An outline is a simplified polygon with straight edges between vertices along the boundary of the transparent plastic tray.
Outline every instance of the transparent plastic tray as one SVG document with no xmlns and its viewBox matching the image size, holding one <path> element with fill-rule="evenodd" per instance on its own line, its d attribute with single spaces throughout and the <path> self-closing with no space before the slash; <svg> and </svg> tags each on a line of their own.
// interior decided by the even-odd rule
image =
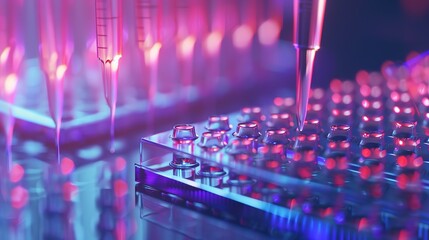
<svg viewBox="0 0 429 240">
<path fill-rule="evenodd" d="M 428 163 L 424 162 L 418 171 L 420 178 L 418 183 L 411 183 L 405 188 L 398 187 L 398 176 L 402 174 L 410 179 L 415 172 L 402 171 L 397 167 L 390 136 L 386 136 L 386 145 L 387 155 L 384 160 L 384 173 L 380 179 L 363 179 L 360 170 L 362 165 L 358 139 L 352 139 L 352 151 L 347 170 L 341 171 L 328 169 L 325 165 L 324 151 L 319 149 L 316 164 L 311 166 L 311 177 L 304 179 L 296 174 L 301 166 L 292 160 L 294 153 L 289 145 L 283 153 L 285 158 L 277 162 L 261 153 L 264 135 L 258 138 L 257 146 L 258 152 L 248 159 L 239 159 L 228 153 L 226 147 L 217 152 L 209 152 L 200 146 L 200 139 L 186 143 L 179 143 L 172 140 L 172 130 L 140 139 L 140 162 L 135 164 L 137 189 L 144 192 L 158 192 L 157 196 L 180 205 L 237 223 L 276 236 L 284 236 L 288 232 L 294 232 L 311 240 L 316 236 L 329 239 L 351 236 L 358 238 L 373 237 L 377 238 L 394 237 L 404 235 L 422 238 L 429 236 L 429 207 L 426 203 L 429 186 Z M 238 123 L 244 121 L 239 113 L 228 114 L 232 128 L 227 134 L 230 142 L 234 138 L 233 134 Z M 191 163 L 195 161 L 194 167 L 184 168 L 173 167 L 172 162 L 177 159 L 186 159 Z M 207 122 L 194 123 L 198 136 L 207 131 Z M 202 168 L 212 167 L 215 173 L 206 175 Z M 326 144 L 326 130 L 321 135 L 321 145 Z M 421 154 L 426 157 L 427 146 L 422 143 Z M 262 109 L 265 116 L 270 112 L 270 106 Z M 264 133 L 266 129 L 264 122 L 260 132 Z"/>
</svg>

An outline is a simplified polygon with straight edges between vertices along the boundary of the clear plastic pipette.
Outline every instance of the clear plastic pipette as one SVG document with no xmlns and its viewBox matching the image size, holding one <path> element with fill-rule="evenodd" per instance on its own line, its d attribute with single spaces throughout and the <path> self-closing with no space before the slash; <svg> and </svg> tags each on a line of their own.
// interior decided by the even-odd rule
<svg viewBox="0 0 429 240">
<path fill-rule="evenodd" d="M 95 0 L 96 6 L 96 19 L 97 55 L 102 63 L 102 73 L 104 88 L 105 98 L 110 109 L 110 134 L 111 138 L 110 147 L 110 152 L 115 152 L 114 139 L 114 121 L 116 110 L 118 79 L 118 73 L 119 61 L 122 56 L 122 0 Z"/>
<path fill-rule="evenodd" d="M 204 22 L 207 24 L 207 31 L 202 42 L 204 50 L 204 55 L 207 60 L 208 66 L 206 72 L 208 83 L 203 88 L 202 92 L 209 92 L 217 90 L 220 78 L 220 69 L 221 55 L 222 42 L 224 41 L 226 30 L 226 18 L 225 20 L 226 4 L 225 6 L 226 1 L 222 0 L 210 0 L 206 1 L 201 1 L 203 5 L 203 11 L 202 15 L 206 18 Z M 210 99 L 208 105 L 214 108 L 214 99 Z"/>
<path fill-rule="evenodd" d="M 137 38 L 137 42 L 140 49 L 144 50 L 148 50 L 161 41 L 161 32 L 162 24 L 161 20 L 162 16 L 162 7 L 159 2 L 159 0 L 135 0 L 136 8 L 136 18 Z"/>
<path fill-rule="evenodd" d="M 152 104 L 154 100 L 157 89 L 158 67 L 158 62 L 159 52 L 162 46 L 161 34 L 162 24 L 162 8 L 161 1 L 157 0 L 135 0 L 136 12 L 136 22 L 137 42 L 139 49 L 143 52 L 146 65 L 150 67 L 149 99 Z"/>
<path fill-rule="evenodd" d="M 0 0 L 0 87 L 0 98 L 7 103 L 5 114 L 1 114 L 1 122 L 5 134 L 6 150 L 7 168 L 12 167 L 12 157 L 11 152 L 14 124 L 14 118 L 12 109 L 12 105 L 14 101 L 18 79 L 18 69 L 22 60 L 24 52 L 18 32 L 19 11 L 22 7 L 18 1 Z"/>
<path fill-rule="evenodd" d="M 178 60 L 179 60 L 180 68 L 181 89 L 180 93 L 185 100 L 189 100 L 192 96 L 193 72 L 193 59 L 197 33 L 194 29 L 193 25 L 195 21 L 195 17 L 192 10 L 192 0 L 175 0 L 175 10 L 176 37 L 177 45 L 176 52 Z M 186 109 L 186 103 L 182 106 Z"/>
<path fill-rule="evenodd" d="M 60 162 L 60 133 L 63 110 L 63 87 L 65 74 L 68 68 L 69 61 L 73 50 L 72 42 L 69 40 L 68 17 L 69 1 L 67 0 L 62 1 L 50 0 L 39 0 L 38 3 L 39 28 L 40 46 L 40 59 L 41 67 L 46 76 L 47 90 L 48 94 L 49 110 L 55 125 L 56 135 L 57 157 L 58 162 Z"/>
<path fill-rule="evenodd" d="M 312 78 L 313 70 L 313 65 L 316 51 L 320 48 L 320 43 L 326 4 L 326 0 L 294 0 L 294 44 L 297 51 L 296 63 L 297 67 L 296 75 L 297 85 L 297 95 L 296 97 L 298 128 L 302 131 L 306 117 L 308 101 Z"/>
</svg>

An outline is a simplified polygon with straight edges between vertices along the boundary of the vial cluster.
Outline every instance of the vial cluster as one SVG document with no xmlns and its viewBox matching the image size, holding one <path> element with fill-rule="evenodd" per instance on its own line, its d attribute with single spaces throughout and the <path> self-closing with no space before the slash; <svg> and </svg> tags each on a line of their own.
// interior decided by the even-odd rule
<svg viewBox="0 0 429 240">
<path fill-rule="evenodd" d="M 428 134 L 428 114 L 421 114 L 429 105 L 429 96 L 423 95 L 413 96 L 408 89 L 406 80 L 399 80 L 389 75 L 389 69 L 385 69 L 385 75 L 376 72 L 370 73 L 361 70 L 356 76 L 356 81 L 341 81 L 337 79 L 332 80 L 328 89 L 313 89 L 310 95 L 307 117 L 302 131 L 296 130 L 294 98 L 288 97 L 278 97 L 273 100 L 273 105 L 267 108 L 255 107 L 244 107 L 236 118 L 237 126 L 232 126 L 227 115 L 211 116 L 205 124 L 205 131 L 198 137 L 194 126 L 186 124 L 176 125 L 170 139 L 176 143 L 187 144 L 197 141 L 196 145 L 209 153 L 223 152 L 235 159 L 256 161 L 265 160 L 279 160 L 279 164 L 267 164 L 271 166 L 293 168 L 295 176 L 306 179 L 310 178 L 319 171 L 321 161 L 323 167 L 334 173 L 340 173 L 349 169 L 349 162 L 359 166 L 359 174 L 362 180 L 375 180 L 384 178 L 385 167 L 387 156 L 394 157 L 395 172 L 419 170 L 423 163 L 423 156 L 428 151 L 424 147 Z M 288 149 L 292 154 L 287 154 Z"/>
<path fill-rule="evenodd" d="M 394 238 L 399 236 L 418 237 L 429 236 L 429 232 L 423 229 L 419 222 L 425 221 L 424 213 L 429 210 L 424 203 L 427 188 L 428 168 L 425 160 L 429 153 L 428 143 L 429 131 L 429 92 L 423 76 L 416 80 L 417 73 L 426 74 L 428 67 L 423 67 L 416 73 L 414 68 L 385 63 L 381 72 L 358 71 L 354 80 L 332 80 L 327 89 L 317 88 L 310 92 L 307 117 L 302 131 L 297 130 L 294 97 L 275 97 L 268 106 L 245 107 L 233 114 L 211 116 L 203 123 L 175 125 L 172 131 L 156 135 L 148 140 L 173 150 L 172 158 L 165 158 L 169 168 L 160 168 L 161 164 L 155 161 L 157 171 L 170 171 L 173 175 L 268 203 L 274 204 L 306 214 L 329 219 L 338 224 L 351 225 L 360 231 L 369 231 L 373 236 Z M 294 230 L 295 225 L 287 225 L 285 229 Z M 385 213 L 393 213 L 387 220 Z"/>
</svg>

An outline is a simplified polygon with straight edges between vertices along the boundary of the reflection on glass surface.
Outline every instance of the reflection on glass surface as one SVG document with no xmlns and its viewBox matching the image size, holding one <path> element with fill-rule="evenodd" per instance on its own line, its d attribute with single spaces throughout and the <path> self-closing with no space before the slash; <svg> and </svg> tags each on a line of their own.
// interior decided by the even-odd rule
<svg viewBox="0 0 429 240">
<path fill-rule="evenodd" d="M 138 156 L 136 151 L 129 151 L 126 157 L 121 155 L 111 156 L 106 151 L 94 158 L 89 151 L 93 149 L 99 149 L 101 145 L 87 146 L 78 151 L 63 151 L 61 162 L 57 164 L 54 151 L 49 150 L 44 146 L 35 145 L 28 141 L 19 141 L 16 148 L 15 159 L 9 171 L 3 165 L 4 161 L 0 166 L 3 175 L 8 176 L 0 178 L 0 227 L 1 239 L 127 239 L 132 239 L 135 235 L 137 226 L 134 218 L 133 189 L 132 184 L 133 182 L 129 167 L 129 160 L 133 155 Z M 32 156 L 23 151 L 34 149 Z M 119 144 L 119 151 L 124 151 L 123 144 Z M 82 155 L 82 151 L 88 154 Z"/>
</svg>

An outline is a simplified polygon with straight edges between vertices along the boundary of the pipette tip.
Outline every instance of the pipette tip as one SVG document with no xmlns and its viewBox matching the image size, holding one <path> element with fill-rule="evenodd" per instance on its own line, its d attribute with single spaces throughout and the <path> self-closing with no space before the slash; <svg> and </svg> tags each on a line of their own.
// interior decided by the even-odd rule
<svg viewBox="0 0 429 240">
<path fill-rule="evenodd" d="M 306 118 L 308 102 L 310 92 L 312 77 L 313 65 L 315 54 L 315 50 L 311 49 L 301 49 L 297 48 L 297 82 L 296 102 L 297 110 L 297 119 L 298 129 L 302 131 L 304 127 L 304 122 Z"/>
<path fill-rule="evenodd" d="M 115 153 L 115 147 L 114 140 L 112 140 L 110 144 L 110 148 L 109 151 L 111 154 Z"/>
<path fill-rule="evenodd" d="M 115 153 L 115 121 L 116 105 L 116 101 L 111 104 L 110 111 L 110 148 L 109 150 L 111 154 Z"/>
<path fill-rule="evenodd" d="M 301 91 L 301 96 L 297 98 L 297 124 L 299 131 L 302 131 L 304 129 L 304 125 L 306 117 L 307 107 L 307 101 L 304 96 L 304 99 L 303 100 L 302 94 L 304 94 Z"/>
<path fill-rule="evenodd" d="M 61 161 L 60 148 L 60 128 L 61 130 L 60 124 L 61 124 L 60 122 L 61 120 L 57 121 L 55 121 L 55 125 L 56 125 L 55 129 L 56 133 L 56 137 L 55 141 L 56 147 L 57 153 L 56 151 L 57 157 L 57 162 L 59 165 Z"/>
<path fill-rule="evenodd" d="M 299 131 L 303 131 L 304 125 L 305 115 L 304 117 L 302 116 L 297 116 L 297 121 L 298 129 Z"/>
</svg>

